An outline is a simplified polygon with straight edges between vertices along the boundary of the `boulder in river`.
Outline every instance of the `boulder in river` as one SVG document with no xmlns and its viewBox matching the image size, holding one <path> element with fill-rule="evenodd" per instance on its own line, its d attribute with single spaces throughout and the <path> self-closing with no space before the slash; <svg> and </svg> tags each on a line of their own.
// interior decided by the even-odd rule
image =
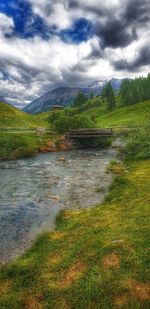
<svg viewBox="0 0 150 309">
<path fill-rule="evenodd" d="M 65 151 L 69 150 L 70 148 L 68 144 L 67 144 L 64 143 L 60 144 L 59 148 L 60 146 L 60 150 Z"/>
<path fill-rule="evenodd" d="M 55 201 L 59 201 L 60 199 L 60 197 L 58 196 L 48 195 L 48 199 L 49 198 Z"/>
<path fill-rule="evenodd" d="M 66 162 L 66 159 L 64 157 L 60 157 L 59 160 L 61 162 Z"/>
</svg>

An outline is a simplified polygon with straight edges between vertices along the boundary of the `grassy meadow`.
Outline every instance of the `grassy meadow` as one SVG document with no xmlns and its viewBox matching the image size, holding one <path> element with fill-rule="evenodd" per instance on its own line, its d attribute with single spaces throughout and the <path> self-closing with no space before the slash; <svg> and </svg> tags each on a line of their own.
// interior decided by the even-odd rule
<svg viewBox="0 0 150 309">
<path fill-rule="evenodd" d="M 112 127 L 114 128 L 120 126 L 131 127 L 136 126 L 134 127 L 143 126 L 146 120 L 147 122 L 150 118 L 150 100 L 146 101 L 131 105 L 125 107 L 119 106 L 117 108 L 110 112 L 111 111 L 106 110 L 106 106 L 103 104 L 99 107 L 92 108 L 84 112 L 88 116 L 92 115 L 96 117 L 95 118 L 96 127 Z"/>
</svg>

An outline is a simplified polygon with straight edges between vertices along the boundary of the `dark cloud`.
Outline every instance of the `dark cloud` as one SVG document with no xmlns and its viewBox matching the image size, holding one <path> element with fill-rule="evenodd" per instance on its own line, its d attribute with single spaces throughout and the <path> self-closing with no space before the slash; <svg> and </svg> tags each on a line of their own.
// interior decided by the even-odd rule
<svg viewBox="0 0 150 309">
<path fill-rule="evenodd" d="M 75 9 L 79 7 L 79 5 L 78 1 L 72 0 L 70 0 L 68 6 L 69 9 Z"/>
<path fill-rule="evenodd" d="M 129 23 L 138 23 L 143 24 L 147 23 L 150 19 L 150 1 L 148 0 L 130 0 L 132 1 L 128 1 L 126 9 L 124 15 L 124 19 Z"/>
<path fill-rule="evenodd" d="M 105 48 L 110 47 L 115 48 L 128 46 L 130 43 L 138 38 L 138 34 L 137 33 L 139 29 L 144 28 L 150 19 L 150 1 L 144 0 L 143 1 L 139 0 L 132 0 L 134 1 L 129 1 L 122 6 L 118 7 L 117 18 L 114 10 L 108 11 L 110 10 L 105 10 L 105 23 L 101 19 L 102 13 L 100 10 L 100 17 L 98 22 L 96 23 L 95 30 L 96 35 L 101 39 L 101 47 Z M 97 13 L 98 15 L 98 10 Z"/>
<path fill-rule="evenodd" d="M 113 62 L 114 68 L 118 71 L 123 71 L 121 70 L 127 71 L 131 71 L 131 72 L 135 71 L 136 72 L 140 67 L 149 65 L 150 63 L 150 46 L 145 46 L 143 47 L 142 47 L 140 51 L 139 51 L 137 56 L 132 62 L 128 62 L 128 61 L 123 59 Z"/>
<path fill-rule="evenodd" d="M 93 49 L 89 55 L 88 55 L 87 59 L 99 59 L 103 57 L 103 54 L 101 50 L 99 49 L 93 48 Z"/>
<path fill-rule="evenodd" d="M 98 25 L 96 28 L 96 35 L 100 37 L 101 41 L 101 46 L 102 48 L 111 47 L 115 48 L 120 47 L 124 47 L 128 45 L 132 42 L 135 37 L 134 32 L 130 33 L 128 28 L 119 20 L 110 20 L 112 21 L 108 21 L 105 25 Z"/>
</svg>

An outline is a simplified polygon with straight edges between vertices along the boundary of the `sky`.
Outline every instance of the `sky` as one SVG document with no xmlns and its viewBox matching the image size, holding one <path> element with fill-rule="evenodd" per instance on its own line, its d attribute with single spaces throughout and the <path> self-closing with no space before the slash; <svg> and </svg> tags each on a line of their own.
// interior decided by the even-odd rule
<svg viewBox="0 0 150 309">
<path fill-rule="evenodd" d="M 16 106 L 21 107 L 52 89 L 62 86 L 75 87 L 85 87 L 97 80 L 109 79 L 113 77 L 120 78 L 146 76 L 150 70 L 150 0 L 45 0 L 0 0 L 0 95 Z"/>
</svg>

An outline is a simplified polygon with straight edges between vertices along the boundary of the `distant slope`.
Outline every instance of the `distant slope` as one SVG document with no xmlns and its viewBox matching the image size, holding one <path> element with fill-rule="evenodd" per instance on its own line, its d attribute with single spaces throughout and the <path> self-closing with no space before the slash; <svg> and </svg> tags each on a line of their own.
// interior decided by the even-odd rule
<svg viewBox="0 0 150 309">
<path fill-rule="evenodd" d="M 18 127 L 23 128 L 32 128 L 40 126 L 48 126 L 48 122 L 44 120 L 40 119 L 21 111 L 18 109 L 4 102 L 0 102 L 0 128 L 10 128 L 8 127 L 16 128 Z"/>
<path fill-rule="evenodd" d="M 7 103 L 5 99 L 1 96 L 0 97 L 0 102 L 2 102 Z"/>
<path fill-rule="evenodd" d="M 39 98 L 35 100 L 26 106 L 23 110 L 31 114 L 35 114 L 48 111 L 50 110 L 52 105 L 70 106 L 73 102 L 76 95 L 80 92 L 84 93 L 87 97 L 88 97 L 92 91 L 94 95 L 100 94 L 98 95 L 101 95 L 103 89 L 106 85 L 109 81 L 110 82 L 115 92 L 117 92 L 120 88 L 123 79 L 119 79 L 113 78 L 107 80 L 101 81 L 97 81 L 92 84 L 88 87 L 84 88 L 73 88 L 65 87 L 57 88 L 53 90 L 48 92 Z"/>
<path fill-rule="evenodd" d="M 92 91 L 87 88 L 76 88 L 62 87 L 53 90 L 45 94 L 39 98 L 35 100 L 29 104 L 23 109 L 24 111 L 32 114 L 36 114 L 41 112 L 45 112 L 50 110 L 52 105 L 58 105 L 65 106 L 65 107 L 70 105 L 73 103 L 74 99 L 76 96 L 80 91 L 84 93 L 85 95 L 89 95 L 90 91 Z"/>
<path fill-rule="evenodd" d="M 150 100 L 144 102 L 142 102 L 132 105 L 126 107 L 122 107 L 115 110 L 106 114 L 102 115 L 97 118 L 97 125 L 100 126 L 104 127 L 106 126 L 110 127 L 121 126 L 140 126 L 144 124 L 149 121 L 150 121 Z"/>
</svg>

